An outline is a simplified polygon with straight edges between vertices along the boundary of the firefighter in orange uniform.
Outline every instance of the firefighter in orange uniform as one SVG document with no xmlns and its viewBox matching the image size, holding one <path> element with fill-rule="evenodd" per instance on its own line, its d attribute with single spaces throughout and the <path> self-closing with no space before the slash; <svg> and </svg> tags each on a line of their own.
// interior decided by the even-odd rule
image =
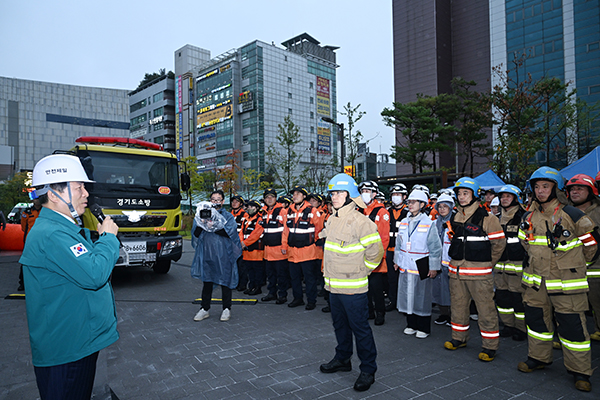
<svg viewBox="0 0 600 400">
<path fill-rule="evenodd" d="M 363 210 L 363 214 L 368 216 L 377 226 L 384 250 L 388 248 L 390 236 L 390 215 L 381 202 L 375 199 L 378 192 L 378 185 L 372 181 L 366 181 L 359 184 L 359 190 L 362 198 L 367 207 Z M 374 325 L 383 325 L 385 322 L 385 310 L 384 283 L 387 278 L 387 265 L 386 260 L 384 257 L 379 265 L 369 276 L 368 305 L 369 303 L 369 318 L 375 318 Z"/>
<path fill-rule="evenodd" d="M 316 308 L 317 290 L 317 282 L 315 274 L 314 263 L 318 255 L 316 243 L 319 233 L 322 229 L 322 220 L 319 212 L 306 199 L 308 192 L 304 186 L 294 186 L 291 191 L 293 202 L 287 210 L 286 221 L 283 236 L 283 246 L 287 248 L 292 290 L 294 299 L 287 307 L 295 307 L 304 305 L 302 287 L 302 275 L 306 285 L 307 303 L 305 309 L 312 310 Z"/>
<path fill-rule="evenodd" d="M 236 195 L 230 198 L 231 212 L 235 219 L 237 227 L 238 234 L 240 233 L 242 221 L 246 213 L 244 209 L 244 201 L 243 197 L 239 195 Z M 237 260 L 237 266 L 238 270 L 239 280 L 236 290 L 241 291 L 248 291 L 248 272 L 245 268 L 242 257 Z"/>
<path fill-rule="evenodd" d="M 272 188 L 264 189 L 263 198 L 264 202 L 262 224 L 264 230 L 263 233 L 264 255 L 268 286 L 267 285 L 268 294 L 260 300 L 265 301 L 276 300 L 276 304 L 283 304 L 287 302 L 287 291 L 289 287 L 289 274 L 287 250 L 283 246 L 282 238 L 285 225 L 286 225 L 286 210 L 282 203 L 277 202 L 277 194 L 276 190 Z"/>
<path fill-rule="evenodd" d="M 318 296 L 323 296 L 324 288 L 324 280 L 322 272 L 323 253 L 324 239 L 317 239 L 316 243 L 317 257 L 314 264 L 315 271 L 315 275 L 317 280 L 317 286 L 321 288 L 320 293 L 319 291 Z M 325 218 L 325 214 L 323 208 L 323 201 L 322 196 L 317 193 L 309 193 L 307 199 L 312 206 L 319 212 L 321 220 L 321 225 L 324 226 Z"/>
<path fill-rule="evenodd" d="M 259 213 L 261 206 L 259 202 L 255 200 L 251 200 L 247 202 L 246 214 L 242 221 L 241 228 L 239 235 L 243 250 L 242 254 L 243 262 L 248 273 L 249 279 L 249 289 L 243 293 L 251 295 L 256 295 L 262 293 L 261 287 L 264 280 L 264 256 L 262 239 L 263 233 L 263 229 L 261 213 Z"/>
</svg>

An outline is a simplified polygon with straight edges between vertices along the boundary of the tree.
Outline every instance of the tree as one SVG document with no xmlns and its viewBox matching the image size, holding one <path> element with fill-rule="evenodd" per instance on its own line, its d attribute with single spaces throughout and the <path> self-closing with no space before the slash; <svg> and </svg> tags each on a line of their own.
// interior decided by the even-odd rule
<svg viewBox="0 0 600 400">
<path fill-rule="evenodd" d="M 284 124 L 278 124 L 277 146 L 271 143 L 266 154 L 266 161 L 267 165 L 272 172 L 276 182 L 288 191 L 299 182 L 297 171 L 301 156 L 295 149 L 301 140 L 298 126 L 294 124 L 289 115 L 284 118 Z"/>
<path fill-rule="evenodd" d="M 29 198 L 27 190 L 30 180 L 26 172 L 18 172 L 11 178 L 7 180 L 2 184 L 0 184 L 0 208 L 4 213 L 6 217 L 16 204 L 24 202 L 27 203 L 31 201 Z"/>
<path fill-rule="evenodd" d="M 353 178 L 355 174 L 354 162 L 358 156 L 358 146 L 363 137 L 360 131 L 357 131 L 354 138 L 351 136 L 356 123 L 367 113 L 364 111 L 359 111 L 361 104 L 359 104 L 355 107 L 352 107 L 350 101 L 344 107 L 345 112 L 338 112 L 342 115 L 346 115 L 348 122 L 346 132 L 344 139 L 346 150 L 346 155 L 345 159 L 350 163 Z M 342 163 L 344 163 L 344 155 L 342 155 Z"/>
<path fill-rule="evenodd" d="M 460 172 L 464 175 L 468 165 L 470 165 L 469 176 L 473 176 L 474 172 L 474 163 L 475 157 L 482 157 L 489 158 L 493 153 L 490 144 L 487 142 L 488 132 L 492 124 L 492 120 L 491 107 L 488 100 L 489 97 L 471 89 L 476 85 L 476 81 L 467 81 L 459 77 L 452 79 L 451 84 L 453 91 L 450 108 L 456 111 L 449 123 L 454 123 L 456 128 L 455 142 L 461 144 L 465 158 Z"/>
<path fill-rule="evenodd" d="M 239 163 L 240 155 L 241 151 L 239 149 L 235 149 L 226 156 L 225 160 L 226 166 L 218 169 L 217 176 L 218 181 L 222 182 L 222 189 L 225 193 L 229 193 L 231 196 L 238 191 L 239 187 L 238 181 L 239 173 L 241 169 Z"/>
<path fill-rule="evenodd" d="M 174 79 L 174 73 L 170 70 L 167 74 L 165 68 L 161 68 L 163 69 L 159 69 L 159 72 L 149 73 L 145 73 L 144 77 L 140 82 L 136 90 L 153 81 L 158 78 L 166 76 L 169 78 Z"/>
<path fill-rule="evenodd" d="M 259 171 L 249 168 L 251 169 L 244 169 L 242 172 L 242 179 L 245 184 L 245 190 L 247 194 L 247 198 L 252 198 L 252 196 L 256 194 L 257 191 L 263 190 L 271 186 L 271 182 L 264 180 L 267 175 L 263 172 Z"/>
<path fill-rule="evenodd" d="M 392 109 L 384 108 L 381 114 L 386 125 L 394 127 L 399 130 L 404 139 L 405 145 L 398 138 L 392 148 L 392 156 L 396 161 L 410 164 L 414 173 L 423 172 L 426 167 L 432 167 L 436 171 L 436 152 L 452 149 L 447 143 L 449 134 L 454 131 L 454 127 L 443 123 L 436 114 L 436 98 L 419 95 L 417 101 L 404 104 L 395 102 Z M 433 163 L 427 159 L 428 153 L 432 155 Z"/>
<path fill-rule="evenodd" d="M 338 171 L 337 164 L 333 158 L 332 160 L 330 153 L 321 151 L 316 148 L 309 148 L 310 156 L 310 164 L 304 168 L 300 178 L 310 192 L 323 192 L 327 189 L 327 184 L 331 178 Z"/>
</svg>

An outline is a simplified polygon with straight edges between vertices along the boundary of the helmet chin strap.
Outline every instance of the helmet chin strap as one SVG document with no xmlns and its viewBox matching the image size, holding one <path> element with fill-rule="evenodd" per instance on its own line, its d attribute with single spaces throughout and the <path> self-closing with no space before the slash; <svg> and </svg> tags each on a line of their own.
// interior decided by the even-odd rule
<svg viewBox="0 0 600 400">
<path fill-rule="evenodd" d="M 65 201 L 56 191 L 51 188 L 48 189 L 53 193 L 62 201 L 68 206 L 70 213 L 72 217 L 77 223 L 80 226 L 82 226 L 82 222 L 80 217 L 74 208 L 72 204 L 72 196 L 71 192 L 70 185 L 71 184 L 67 183 L 67 187 L 69 196 L 69 202 Z"/>
</svg>

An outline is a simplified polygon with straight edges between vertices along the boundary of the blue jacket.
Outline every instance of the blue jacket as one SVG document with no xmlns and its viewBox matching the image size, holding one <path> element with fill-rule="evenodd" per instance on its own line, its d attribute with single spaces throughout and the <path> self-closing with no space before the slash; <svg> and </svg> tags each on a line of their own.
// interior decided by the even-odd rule
<svg viewBox="0 0 600 400">
<path fill-rule="evenodd" d="M 80 234 L 81 228 L 53 210 L 44 207 L 29 234 L 20 261 L 23 266 L 24 281 L 26 289 L 26 304 L 33 365 L 39 367 L 54 366 L 79 360 L 108 346 L 118 339 L 116 310 L 113 292 L 109 279 L 119 255 L 119 242 L 114 234 L 103 234 L 96 243 L 91 242 L 89 229 L 84 229 L 85 238 Z"/>
<path fill-rule="evenodd" d="M 208 232 L 203 230 L 197 239 L 193 234 L 197 226 L 194 220 L 192 231 L 192 239 L 191 244 L 195 249 L 195 253 L 191 268 L 191 275 L 195 278 L 200 279 L 204 282 L 211 282 L 234 289 L 238 284 L 238 279 L 237 260 L 242 254 L 241 242 L 237 230 L 237 224 L 234 217 L 227 211 L 222 208 L 218 211 L 226 220 L 225 230 L 228 236 L 227 238 L 214 233 Z"/>
</svg>

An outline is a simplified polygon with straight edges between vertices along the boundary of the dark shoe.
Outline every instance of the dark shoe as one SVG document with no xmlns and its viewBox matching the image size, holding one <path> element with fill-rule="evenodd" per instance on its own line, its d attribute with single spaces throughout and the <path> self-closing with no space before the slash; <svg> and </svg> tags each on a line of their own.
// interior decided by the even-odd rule
<svg viewBox="0 0 600 400">
<path fill-rule="evenodd" d="M 23 284 L 19 284 L 17 291 L 24 291 L 24 286 Z"/>
<path fill-rule="evenodd" d="M 385 322 L 385 312 L 377 312 L 376 315 L 375 322 L 374 320 L 374 325 L 383 325 Z"/>
<path fill-rule="evenodd" d="M 320 289 L 317 295 L 319 297 L 324 297 L 326 293 L 326 292 L 325 288 L 321 288 L 323 289 Z"/>
<path fill-rule="evenodd" d="M 433 322 L 437 325 L 445 325 L 450 322 L 450 317 L 447 315 L 441 315 Z"/>
<path fill-rule="evenodd" d="M 242 285 L 238 285 L 236 288 L 237 291 L 242 292 L 248 289 L 246 287 Z"/>
<path fill-rule="evenodd" d="M 532 372 L 539 369 L 544 369 L 545 366 L 549 364 L 536 360 L 532 358 L 528 357 L 528 359 L 524 362 L 520 362 L 518 365 L 518 369 L 519 371 L 527 373 Z"/>
<path fill-rule="evenodd" d="M 517 341 L 523 341 L 527 339 L 527 334 L 524 332 L 517 329 L 515 329 L 514 333 L 512 336 L 512 340 Z"/>
<path fill-rule="evenodd" d="M 388 312 L 396 310 L 396 306 L 394 304 L 390 303 L 385 306 L 385 311 Z"/>
<path fill-rule="evenodd" d="M 330 306 L 326 306 L 321 309 L 321 311 L 325 313 L 330 313 L 331 311 Z"/>
<path fill-rule="evenodd" d="M 243 291 L 244 294 L 248 294 L 254 289 L 248 288 L 247 288 Z"/>
<path fill-rule="evenodd" d="M 500 337 L 512 337 L 516 330 L 515 328 L 508 326 L 504 326 L 503 328 L 499 333 Z"/>
<path fill-rule="evenodd" d="M 332 373 L 336 372 L 341 371 L 347 372 L 352 370 L 351 362 L 352 361 L 348 360 L 344 362 L 335 358 L 330 361 L 330 362 L 326 364 L 322 364 L 320 367 L 320 371 L 324 373 Z"/>
<path fill-rule="evenodd" d="M 375 314 L 374 310 L 369 310 L 368 315 L 368 319 L 371 320 L 375 319 Z"/>
<path fill-rule="evenodd" d="M 294 299 L 290 304 L 289 302 L 288 307 L 292 308 L 303 305 L 305 304 L 303 300 L 301 299 Z"/>
<path fill-rule="evenodd" d="M 260 287 L 256 287 L 252 289 L 246 294 L 251 295 L 255 295 L 262 294 L 262 291 Z"/>
<path fill-rule="evenodd" d="M 285 297 L 281 297 L 283 298 L 279 298 L 276 300 L 276 304 L 281 305 L 279 304 L 283 304 L 287 302 L 287 298 Z"/>
<path fill-rule="evenodd" d="M 581 374 L 573 373 L 572 373 L 574 377 L 575 386 L 577 390 L 588 392 L 592 391 L 591 390 L 591 384 L 589 380 L 589 376 Z"/>
<path fill-rule="evenodd" d="M 491 362 L 495 357 L 496 353 L 496 351 L 494 350 L 483 348 L 479 354 L 478 357 L 481 361 Z"/>
<path fill-rule="evenodd" d="M 266 302 L 274 300 L 278 299 L 277 298 L 276 296 L 272 294 L 268 294 L 267 296 L 261 298 L 261 301 Z"/>
<path fill-rule="evenodd" d="M 444 347 L 449 350 L 455 350 L 459 348 L 466 347 L 466 342 L 464 342 L 454 339 L 450 340 L 452 341 L 448 341 L 444 343 Z"/>
<path fill-rule="evenodd" d="M 308 303 L 305 308 L 305 310 L 312 310 L 316 308 L 316 303 Z"/>
<path fill-rule="evenodd" d="M 365 372 L 361 372 L 359 376 L 354 385 L 354 390 L 359 391 L 365 391 L 369 389 L 374 382 L 375 381 L 374 374 L 370 374 Z"/>
</svg>

